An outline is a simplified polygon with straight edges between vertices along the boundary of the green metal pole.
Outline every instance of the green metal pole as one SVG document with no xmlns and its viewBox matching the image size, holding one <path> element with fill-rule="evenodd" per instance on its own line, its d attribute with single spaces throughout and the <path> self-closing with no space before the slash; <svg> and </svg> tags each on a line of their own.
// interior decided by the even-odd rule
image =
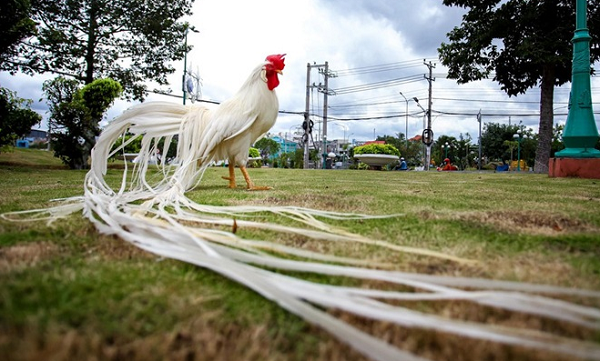
<svg viewBox="0 0 600 361">
<path fill-rule="evenodd" d="M 519 172 L 521 171 L 520 164 L 520 159 L 521 161 L 520 154 L 521 142 L 522 138 L 520 134 L 519 136 L 518 143 L 518 160 L 517 171 Z"/>
<path fill-rule="evenodd" d="M 600 151 L 594 148 L 599 136 L 592 108 L 590 73 L 590 36 L 587 27 L 587 0 L 576 0 L 576 28 L 573 39 L 572 84 L 569 101 L 569 110 L 563 134 L 563 140 L 566 148 L 555 154 L 555 158 L 600 158 Z"/>
</svg>

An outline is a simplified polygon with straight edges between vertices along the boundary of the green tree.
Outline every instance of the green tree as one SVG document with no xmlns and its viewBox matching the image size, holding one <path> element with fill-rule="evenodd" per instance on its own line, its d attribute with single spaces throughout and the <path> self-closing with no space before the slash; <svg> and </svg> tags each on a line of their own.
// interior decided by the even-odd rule
<svg viewBox="0 0 600 361">
<path fill-rule="evenodd" d="M 492 77 L 510 97 L 525 93 L 530 88 L 539 86 L 541 90 L 539 132 L 535 160 L 535 172 L 547 173 L 552 141 L 553 117 L 553 95 L 555 86 L 564 84 L 571 80 L 572 50 L 571 40 L 575 29 L 575 1 L 569 0 L 443 0 L 444 5 L 462 7 L 469 10 L 464 16 L 460 27 L 455 27 L 448 35 L 449 43 L 442 43 L 438 50 L 442 64 L 448 67 L 448 77 L 456 79 L 459 84 Z M 591 45 L 591 59 L 592 63 L 600 58 L 600 0 L 588 0 L 588 27 L 592 38 Z"/>
<path fill-rule="evenodd" d="M 510 158 L 507 158 L 512 161 L 516 158 L 514 156 L 517 151 L 519 144 L 517 140 L 505 140 L 503 143 L 504 146 L 509 149 L 510 154 Z"/>
<path fill-rule="evenodd" d="M 490 161 L 495 161 L 508 160 L 510 157 L 510 149 L 508 149 L 505 143 L 507 141 L 514 141 L 514 135 L 519 128 L 515 125 L 511 125 L 495 123 L 485 123 L 483 129 L 481 140 L 483 156 Z"/>
<path fill-rule="evenodd" d="M 381 136 L 377 136 L 376 140 L 379 141 L 385 141 L 387 145 L 388 144 L 392 145 L 399 150 L 401 150 L 406 147 L 406 143 L 405 138 L 403 133 L 397 133 L 397 137 L 387 135 Z"/>
<path fill-rule="evenodd" d="M 143 99 L 148 91 L 145 81 L 153 81 L 161 85 L 168 85 L 167 76 L 176 70 L 171 63 L 183 58 L 187 50 L 183 41 L 186 32 L 190 27 L 188 23 L 177 21 L 184 16 L 191 15 L 191 7 L 194 0 L 174 0 L 170 1 L 152 0 L 32 0 L 31 18 L 38 23 L 38 34 L 21 43 L 19 50 L 19 55 L 12 58 L 9 65 L 14 70 L 19 69 L 29 74 L 51 72 L 74 78 L 88 85 L 98 78 L 111 78 L 116 80 L 124 87 L 126 98 Z"/>
<path fill-rule="evenodd" d="M 0 37 L 0 70 L 5 70 L 5 64 L 8 60 L 17 56 L 19 43 L 24 39 L 29 37 L 35 34 L 36 28 L 35 22 L 30 17 L 31 5 L 29 0 L 3 0 L 0 4 L 0 34 L 3 34 Z"/>
<path fill-rule="evenodd" d="M 42 116 L 29 108 L 33 100 L 19 98 L 16 93 L 4 88 L 0 88 L 0 147 L 7 145 L 11 145 L 19 138 L 30 133 L 32 126 L 42 121 Z"/>
<path fill-rule="evenodd" d="M 456 141 L 455 146 L 455 153 L 454 153 L 456 157 L 454 161 L 461 169 L 465 169 L 470 166 L 471 152 L 473 146 L 471 143 L 472 139 L 469 133 L 467 133 L 464 135 L 460 132 L 459 137 Z"/>
<path fill-rule="evenodd" d="M 292 160 L 295 168 L 299 169 L 303 169 L 304 167 L 304 149 L 295 149 L 295 150 L 292 156 Z"/>
<path fill-rule="evenodd" d="M 457 163 L 459 159 L 458 154 L 457 148 L 458 142 L 455 137 L 445 135 L 441 135 L 434 144 L 432 148 L 432 158 L 436 160 L 438 165 L 442 163 L 446 156 L 451 159 L 452 163 Z M 447 142 L 449 147 L 447 152 L 445 148 Z"/>
<path fill-rule="evenodd" d="M 274 155 L 278 153 L 281 147 L 279 143 L 274 140 L 267 137 L 264 137 L 255 142 L 254 147 L 260 150 L 261 156 L 265 159 L 269 158 Z"/>
<path fill-rule="evenodd" d="M 80 89 L 78 80 L 59 77 L 44 83 L 43 88 L 50 107 L 51 140 L 55 155 L 72 169 L 85 169 L 89 167 L 88 161 L 91 150 L 95 144 L 96 138 L 100 133 L 99 125 L 104 113 L 112 104 L 115 99 L 123 92 L 119 83 L 110 79 L 98 79 Z"/>
<path fill-rule="evenodd" d="M 564 130 L 564 125 L 556 125 L 553 129 L 552 150 L 552 157 L 557 152 L 562 150 L 565 149 L 564 143 L 562 141 L 562 134 Z"/>
<path fill-rule="evenodd" d="M 527 129 L 521 125 L 512 125 L 493 123 L 485 123 L 482 135 L 482 148 L 483 154 L 489 161 L 516 160 L 515 154 L 511 159 L 511 148 L 509 145 L 517 144 L 515 149 L 519 148 L 518 142 L 515 142 L 514 134 L 520 129 L 523 136 L 520 147 L 521 159 L 525 160 L 530 167 L 535 161 L 536 146 L 538 143 L 538 139 L 531 129 Z"/>
</svg>

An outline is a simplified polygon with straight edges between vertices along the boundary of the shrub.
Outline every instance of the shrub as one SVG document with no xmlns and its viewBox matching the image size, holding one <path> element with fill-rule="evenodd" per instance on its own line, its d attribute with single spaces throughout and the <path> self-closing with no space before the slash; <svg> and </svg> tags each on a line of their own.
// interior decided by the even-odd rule
<svg viewBox="0 0 600 361">
<path fill-rule="evenodd" d="M 400 156 L 401 154 L 397 148 L 390 144 L 370 144 L 361 146 L 354 148 L 354 155 L 361 154 L 383 154 Z"/>
<path fill-rule="evenodd" d="M 251 158 L 255 158 L 260 157 L 260 153 L 258 149 L 256 148 L 251 147 L 250 149 L 249 147 L 249 157 Z"/>
</svg>

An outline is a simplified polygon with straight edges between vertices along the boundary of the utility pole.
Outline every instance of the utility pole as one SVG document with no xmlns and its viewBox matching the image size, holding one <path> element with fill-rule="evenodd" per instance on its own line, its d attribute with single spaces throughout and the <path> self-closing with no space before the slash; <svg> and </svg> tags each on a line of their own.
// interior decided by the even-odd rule
<svg viewBox="0 0 600 361">
<path fill-rule="evenodd" d="M 323 137 L 326 138 L 327 136 L 327 122 L 328 100 L 328 95 L 329 91 L 328 84 L 328 79 L 332 76 L 329 71 L 328 62 L 326 61 L 324 65 L 324 69 L 319 68 L 319 73 L 324 76 L 324 88 L 319 88 L 319 91 L 324 94 L 323 117 Z"/>
<path fill-rule="evenodd" d="M 408 100 L 401 91 L 399 93 L 404 99 L 406 103 L 405 112 L 405 135 L 406 147 L 406 151 L 408 151 Z"/>
<path fill-rule="evenodd" d="M 327 135 L 327 119 L 328 95 L 335 95 L 328 87 L 328 79 L 337 76 L 329 70 L 328 61 L 323 64 L 307 64 L 307 82 L 306 95 L 305 122 L 304 126 L 305 134 L 304 139 L 305 143 L 304 154 L 304 169 L 308 169 L 308 154 L 309 156 L 308 145 L 309 133 L 311 132 L 310 119 L 310 89 L 315 88 L 320 92 L 324 94 L 323 117 L 323 130 L 322 134 L 323 154 L 323 168 L 325 168 L 327 153 L 326 143 Z M 319 83 L 317 86 L 314 82 L 311 86 L 310 77 L 311 68 L 317 68 L 320 74 L 324 76 L 324 84 Z"/>
<path fill-rule="evenodd" d="M 429 75 L 424 75 L 424 78 L 428 81 L 429 85 L 428 94 L 428 99 L 427 122 L 427 126 L 424 134 L 429 134 L 433 135 L 432 128 L 432 121 L 431 117 L 432 113 L 432 82 L 436 80 L 433 78 L 432 73 L 433 68 L 435 68 L 435 64 L 432 64 L 431 61 L 427 62 L 424 59 L 424 65 L 428 66 Z M 429 143 L 427 146 L 425 170 L 429 170 L 429 168 L 431 161 L 431 145 L 434 139 L 430 139 L 427 143 Z"/>
<path fill-rule="evenodd" d="M 436 80 L 432 76 L 432 71 L 434 67 L 435 69 L 435 64 L 432 64 L 430 60 L 428 63 L 424 61 L 424 66 L 425 64 L 428 68 L 429 72 L 429 76 L 424 76 L 426 80 L 427 80 L 429 84 L 428 95 L 428 122 L 427 127 L 428 129 L 432 129 L 431 119 L 432 103 L 432 82 Z"/>
<path fill-rule="evenodd" d="M 189 28 L 186 28 L 185 33 L 184 48 L 185 46 L 184 62 L 184 66 L 182 78 L 182 83 L 183 101 L 183 105 L 186 105 L 186 88 L 187 58 L 188 49 L 187 48 L 187 42 L 188 32 Z"/>
<path fill-rule="evenodd" d="M 481 171 L 482 163 L 482 120 L 481 109 L 480 109 L 477 115 L 477 119 L 479 124 L 478 151 L 478 170 Z"/>
<path fill-rule="evenodd" d="M 304 121 L 303 125 L 304 133 L 302 139 L 304 143 L 304 169 L 309 169 L 309 142 L 310 134 L 312 131 L 312 127 L 310 127 L 310 117 L 309 113 L 310 109 L 310 78 L 311 66 L 309 62 L 307 65 L 307 72 L 306 95 L 306 101 L 305 106 Z"/>
</svg>

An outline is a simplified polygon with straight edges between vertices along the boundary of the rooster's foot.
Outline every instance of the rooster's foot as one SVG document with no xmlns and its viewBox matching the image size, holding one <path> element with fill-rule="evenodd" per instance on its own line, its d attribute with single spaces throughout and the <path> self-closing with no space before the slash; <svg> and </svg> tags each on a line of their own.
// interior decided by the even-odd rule
<svg viewBox="0 0 600 361">
<path fill-rule="evenodd" d="M 248 186 L 247 190 L 250 191 L 256 191 L 269 190 L 273 189 L 272 187 L 264 186 L 256 186 L 252 185 L 254 186 Z"/>
</svg>

